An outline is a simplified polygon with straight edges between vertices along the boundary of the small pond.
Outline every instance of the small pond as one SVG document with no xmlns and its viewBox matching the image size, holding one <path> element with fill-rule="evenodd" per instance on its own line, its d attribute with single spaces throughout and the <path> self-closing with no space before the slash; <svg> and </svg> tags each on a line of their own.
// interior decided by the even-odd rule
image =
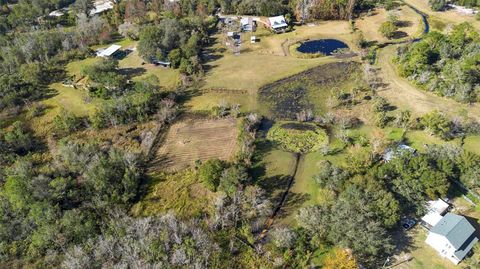
<svg viewBox="0 0 480 269">
<path fill-rule="evenodd" d="M 319 40 L 314 40 L 303 42 L 297 49 L 299 52 L 304 53 L 321 53 L 327 56 L 331 55 L 336 51 L 339 49 L 349 49 L 348 45 L 341 41 L 334 39 L 321 39 Z"/>
</svg>

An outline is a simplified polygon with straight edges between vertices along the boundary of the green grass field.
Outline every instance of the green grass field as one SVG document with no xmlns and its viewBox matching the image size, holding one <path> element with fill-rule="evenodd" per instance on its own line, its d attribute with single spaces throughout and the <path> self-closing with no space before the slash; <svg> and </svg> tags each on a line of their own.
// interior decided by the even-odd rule
<svg viewBox="0 0 480 269">
<path fill-rule="evenodd" d="M 257 147 L 254 159 L 255 162 L 252 168 L 252 174 L 254 181 L 265 189 L 268 195 L 273 202 L 278 202 L 281 195 L 286 189 L 289 181 L 294 172 L 295 160 L 295 155 L 275 148 L 270 143 L 262 139 L 257 142 Z"/>
<path fill-rule="evenodd" d="M 119 67 L 123 69 L 131 69 L 133 72 L 137 72 L 141 75 L 131 78 L 135 81 L 139 81 L 146 77 L 150 75 L 154 75 L 158 78 L 160 86 L 167 88 L 172 88 L 176 86 L 178 82 L 179 76 L 178 70 L 156 66 L 147 63 L 139 56 L 138 51 L 135 50 L 119 61 Z M 131 46 L 136 46 L 136 43 L 132 43 Z"/>
</svg>

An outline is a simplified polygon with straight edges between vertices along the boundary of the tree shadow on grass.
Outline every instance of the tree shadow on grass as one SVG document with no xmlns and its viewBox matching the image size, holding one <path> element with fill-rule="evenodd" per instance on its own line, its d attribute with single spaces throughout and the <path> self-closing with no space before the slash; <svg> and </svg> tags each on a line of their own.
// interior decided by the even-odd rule
<svg viewBox="0 0 480 269">
<path fill-rule="evenodd" d="M 408 253 L 413 252 L 416 248 L 414 242 L 415 242 L 414 237 L 417 236 L 417 233 L 422 231 L 411 230 L 409 231 L 404 230 L 399 224 L 395 229 L 391 231 L 391 235 L 392 241 L 395 247 L 395 248 L 392 254 L 397 255 L 401 254 L 402 253 Z M 423 228 L 417 225 L 418 226 L 414 229 L 423 229 Z"/>
<path fill-rule="evenodd" d="M 393 34 L 392 40 L 393 39 L 399 39 L 407 37 L 409 35 L 406 32 L 402 31 L 395 31 Z"/>
<path fill-rule="evenodd" d="M 414 24 L 410 21 L 398 21 L 396 24 L 397 26 L 401 28 L 405 27 L 409 27 L 413 25 Z"/>
<path fill-rule="evenodd" d="M 132 79 L 132 78 L 140 76 L 146 73 L 146 69 L 144 68 L 123 68 L 119 70 L 120 73 L 126 76 L 127 76 L 128 79 Z"/>
<path fill-rule="evenodd" d="M 310 200 L 311 196 L 310 194 L 304 193 L 298 193 L 290 192 L 287 196 L 283 206 L 279 212 L 278 215 L 279 218 L 283 218 L 294 213 L 303 206 L 306 202 Z"/>
</svg>

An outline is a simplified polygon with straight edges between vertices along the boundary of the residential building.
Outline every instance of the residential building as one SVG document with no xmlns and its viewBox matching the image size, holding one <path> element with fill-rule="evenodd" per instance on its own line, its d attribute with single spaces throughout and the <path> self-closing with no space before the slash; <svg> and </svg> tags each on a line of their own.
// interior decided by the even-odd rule
<svg viewBox="0 0 480 269">
<path fill-rule="evenodd" d="M 475 228 L 473 227 L 465 217 L 450 213 L 447 213 L 429 232 L 426 243 L 436 250 L 440 256 L 446 258 L 455 264 L 459 263 L 469 254 L 473 247 L 478 241 Z"/>
</svg>

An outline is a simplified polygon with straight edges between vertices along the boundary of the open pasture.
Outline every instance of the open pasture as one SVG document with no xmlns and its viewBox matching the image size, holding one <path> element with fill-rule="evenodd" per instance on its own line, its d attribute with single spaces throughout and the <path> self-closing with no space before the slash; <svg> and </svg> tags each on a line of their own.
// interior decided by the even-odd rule
<svg viewBox="0 0 480 269">
<path fill-rule="evenodd" d="M 161 168 L 167 171 L 177 171 L 193 165 L 197 160 L 204 161 L 216 158 L 224 160 L 229 160 L 234 156 L 236 149 L 238 132 L 237 121 L 234 119 L 220 119 L 216 120 L 186 120 L 173 125 L 168 132 L 166 136 L 163 144 L 156 153 L 156 156 L 152 163 L 152 169 Z"/>
<path fill-rule="evenodd" d="M 215 44 L 209 49 L 208 56 L 210 60 L 206 65 L 206 75 L 203 89 L 255 90 L 266 84 L 271 83 L 275 81 L 301 72 L 321 64 L 337 61 L 339 60 L 333 57 L 324 57 L 313 59 L 299 59 L 288 54 L 288 45 L 301 40 L 311 39 L 334 38 L 345 42 L 352 48 L 352 36 L 348 22 L 342 21 L 333 21 L 331 22 L 322 22 L 315 25 L 296 27 L 294 31 L 287 33 L 275 35 L 261 28 L 254 33 L 246 33 L 242 34 L 242 43 L 239 55 L 234 55 L 232 49 L 226 46 L 227 41 L 225 33 L 221 32 L 214 36 L 216 40 Z M 251 44 L 250 38 L 254 34 L 260 42 Z"/>
</svg>

